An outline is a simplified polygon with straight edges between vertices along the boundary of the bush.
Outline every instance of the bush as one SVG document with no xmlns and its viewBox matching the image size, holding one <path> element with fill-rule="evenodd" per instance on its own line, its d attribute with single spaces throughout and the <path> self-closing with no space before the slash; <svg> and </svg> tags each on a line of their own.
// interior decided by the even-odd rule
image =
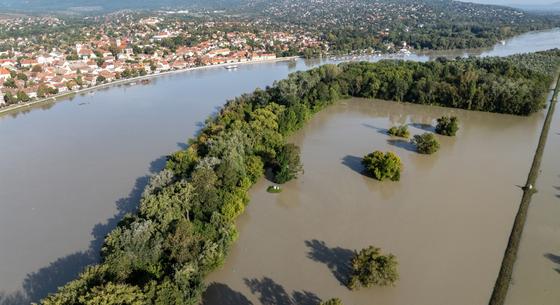
<svg viewBox="0 0 560 305">
<path fill-rule="evenodd" d="M 383 286 L 393 285 L 397 281 L 399 277 L 397 269 L 398 264 L 394 255 L 390 254 L 382 255 L 380 249 L 370 245 L 368 248 L 362 249 L 358 254 L 357 252 L 351 263 L 352 267 L 352 274 L 348 287 L 353 290 L 362 287 L 370 287 L 374 285 Z"/>
<path fill-rule="evenodd" d="M 388 131 L 388 134 L 392 136 L 407 138 L 411 135 L 410 134 L 408 130 L 408 126 L 404 125 L 399 125 L 401 126 L 395 126 L 391 127 Z"/>
<path fill-rule="evenodd" d="M 286 144 L 281 147 L 276 154 L 275 165 L 273 170 L 274 178 L 275 182 L 281 184 L 296 178 L 301 171 L 302 173 L 302 166 L 299 155 L 300 151 L 299 147 L 293 144 Z"/>
<path fill-rule="evenodd" d="M 418 152 L 422 154 L 432 154 L 438 151 L 440 146 L 434 135 L 430 133 L 425 133 L 421 135 L 415 135 L 412 141 L 416 146 Z"/>
<path fill-rule="evenodd" d="M 443 135 L 450 136 L 455 136 L 459 128 L 458 125 L 458 120 L 456 116 L 451 117 L 443 116 L 437 120 L 436 133 Z"/>
<path fill-rule="evenodd" d="M 363 157 L 362 162 L 368 174 L 372 176 L 376 179 L 382 181 L 386 179 L 389 179 L 393 181 L 399 181 L 402 164 L 400 159 L 397 155 L 392 152 L 384 153 L 380 151 L 376 151 Z"/>
<path fill-rule="evenodd" d="M 320 303 L 319 305 L 343 305 L 342 301 L 338 298 L 333 298 L 326 301 Z"/>
</svg>

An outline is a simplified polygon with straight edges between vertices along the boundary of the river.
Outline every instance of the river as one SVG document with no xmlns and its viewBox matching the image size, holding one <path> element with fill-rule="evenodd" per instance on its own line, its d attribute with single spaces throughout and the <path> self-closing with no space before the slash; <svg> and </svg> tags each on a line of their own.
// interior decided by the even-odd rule
<svg viewBox="0 0 560 305">
<path fill-rule="evenodd" d="M 286 77 L 289 73 L 336 60 L 295 61 L 241 65 L 237 71 L 228 71 L 222 68 L 211 68 L 159 77 L 147 85 L 127 86 L 123 85 L 97 91 L 54 104 L 46 104 L 26 110 L 0 116 L 0 132 L 2 144 L 0 157 L 0 304 L 21 304 L 39 299 L 75 277 L 84 266 L 97 260 L 97 254 L 104 235 L 113 228 L 123 213 L 134 210 L 140 193 L 149 175 L 161 169 L 168 154 L 184 146 L 188 137 L 194 135 L 206 117 L 211 114 L 228 99 Z M 490 50 L 470 51 L 484 56 L 503 55 L 560 47 L 560 29 L 522 35 Z M 240 222 L 241 238 L 252 233 L 243 231 L 254 207 L 261 206 L 255 196 L 247 214 Z M 423 54 L 405 57 L 411 60 L 429 60 L 435 56 Z M 527 170 L 530 162 L 523 158 L 522 164 Z M 530 128 L 538 129 L 539 123 L 533 122 Z M 514 179 L 522 181 L 524 177 L 522 173 Z M 536 116 L 519 124 L 541 118 Z"/>
</svg>

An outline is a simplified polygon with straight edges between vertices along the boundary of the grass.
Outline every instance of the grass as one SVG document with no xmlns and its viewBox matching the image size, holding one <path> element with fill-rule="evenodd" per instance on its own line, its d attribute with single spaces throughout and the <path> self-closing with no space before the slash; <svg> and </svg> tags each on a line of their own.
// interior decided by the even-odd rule
<svg viewBox="0 0 560 305">
<path fill-rule="evenodd" d="M 503 259 L 499 273 L 488 305 L 503 305 L 505 301 L 511 281 L 514 264 L 516 260 L 520 241 L 526 221 L 528 211 L 532 196 L 536 191 L 534 187 L 538 176 L 544 150 L 546 143 L 560 88 L 560 75 L 559 73 L 556 85 L 543 126 L 533 161 L 524 190 L 520 205 L 514 221 L 507 246 L 505 250 Z M 530 184 L 534 188 L 528 188 Z"/>
</svg>

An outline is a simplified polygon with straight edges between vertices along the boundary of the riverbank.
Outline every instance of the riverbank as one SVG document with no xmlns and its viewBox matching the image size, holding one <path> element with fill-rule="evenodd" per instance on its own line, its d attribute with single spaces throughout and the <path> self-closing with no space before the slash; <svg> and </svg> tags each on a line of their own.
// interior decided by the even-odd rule
<svg viewBox="0 0 560 305">
<path fill-rule="evenodd" d="M 161 76 L 182 73 L 204 69 L 217 68 L 224 68 L 228 66 L 235 65 L 239 66 L 242 65 L 279 62 L 294 60 L 302 57 L 299 56 L 293 56 L 289 57 L 284 57 L 272 59 L 254 61 L 250 61 L 234 63 L 227 63 L 205 66 L 200 66 L 157 73 L 131 78 L 116 80 L 111 82 L 98 85 L 73 91 L 66 92 L 40 99 L 24 103 L 7 106 L 0 109 L 0 115 L 22 109 L 50 102 L 59 102 L 64 100 L 69 97 L 82 93 L 93 92 L 93 91 L 118 85 L 128 84 L 134 82 L 152 79 Z"/>
</svg>

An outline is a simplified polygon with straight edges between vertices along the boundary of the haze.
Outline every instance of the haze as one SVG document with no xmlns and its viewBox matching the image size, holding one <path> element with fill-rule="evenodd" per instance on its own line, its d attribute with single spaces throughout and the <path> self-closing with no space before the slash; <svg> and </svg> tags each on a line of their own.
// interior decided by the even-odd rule
<svg viewBox="0 0 560 305">
<path fill-rule="evenodd" d="M 556 0 L 471 0 L 462 2 L 469 2 L 485 4 L 511 5 L 542 5 L 558 3 L 558 1 Z"/>
</svg>

